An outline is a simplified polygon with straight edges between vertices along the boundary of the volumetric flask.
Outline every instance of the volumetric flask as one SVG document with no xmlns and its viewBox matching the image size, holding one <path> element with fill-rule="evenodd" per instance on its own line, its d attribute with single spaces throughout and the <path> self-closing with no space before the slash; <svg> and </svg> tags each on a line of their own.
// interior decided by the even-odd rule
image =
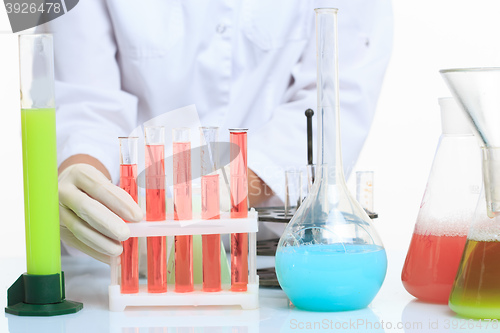
<svg viewBox="0 0 500 333">
<path fill-rule="evenodd" d="M 479 144 L 473 134 L 470 126 L 458 105 L 453 98 L 440 98 L 439 102 L 441 109 L 442 132 L 434 159 L 424 195 L 422 200 L 413 235 L 402 272 L 402 281 L 404 286 L 409 293 L 423 301 L 446 304 L 452 287 L 465 244 L 468 228 L 473 217 L 481 186 L 481 164 Z"/>
<path fill-rule="evenodd" d="M 349 194 L 343 173 L 340 148 L 337 49 L 337 9 L 316 9 L 317 54 L 318 128 L 318 152 L 315 181 L 310 193 L 290 221 L 279 242 L 276 257 L 276 271 L 280 285 L 295 306 L 301 309 L 312 311 L 342 311 L 364 308 L 373 300 L 385 278 L 387 263 L 386 254 L 381 241 L 371 223 L 370 219 L 358 202 Z"/>
<path fill-rule="evenodd" d="M 500 133 L 499 129 L 500 111 L 500 68 L 470 68 L 442 70 L 442 75 L 456 99 L 462 106 L 474 130 L 482 144 L 483 158 L 482 162 L 483 180 L 483 190 L 475 212 L 473 221 L 467 236 L 467 241 L 449 299 L 449 305 L 452 310 L 463 317 L 487 319 L 500 319 L 500 169 Z"/>
</svg>

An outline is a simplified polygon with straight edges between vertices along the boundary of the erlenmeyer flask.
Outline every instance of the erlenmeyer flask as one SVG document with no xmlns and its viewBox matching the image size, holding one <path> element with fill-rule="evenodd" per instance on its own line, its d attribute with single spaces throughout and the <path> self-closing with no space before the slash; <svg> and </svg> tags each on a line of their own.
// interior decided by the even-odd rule
<svg viewBox="0 0 500 333">
<path fill-rule="evenodd" d="M 358 202 L 352 197 L 347 188 L 343 173 L 340 146 L 337 51 L 337 9 L 316 9 L 317 56 L 318 124 L 318 157 L 315 181 L 310 193 L 292 218 L 280 239 L 276 255 L 276 270 L 279 283 L 295 306 L 304 310 L 319 311 L 340 311 L 364 308 L 373 300 L 385 278 L 387 263 L 386 254 L 381 241 L 373 227 L 369 218 Z"/>
<path fill-rule="evenodd" d="M 440 71 L 448 86 L 465 111 L 475 132 L 482 142 L 483 146 L 483 178 L 484 186 L 467 239 L 460 265 L 450 294 L 449 305 L 452 310 L 464 317 L 490 319 L 500 319 L 500 162 L 500 92 L 500 68 L 470 68 L 468 69 L 452 69 Z"/>
<path fill-rule="evenodd" d="M 413 235 L 403 269 L 401 277 L 404 286 L 409 293 L 423 301 L 446 304 L 448 300 L 465 244 L 469 224 L 471 223 L 481 187 L 481 162 L 479 145 L 466 118 L 453 98 L 440 98 L 439 102 L 441 109 L 442 132 L 418 215 Z"/>
</svg>

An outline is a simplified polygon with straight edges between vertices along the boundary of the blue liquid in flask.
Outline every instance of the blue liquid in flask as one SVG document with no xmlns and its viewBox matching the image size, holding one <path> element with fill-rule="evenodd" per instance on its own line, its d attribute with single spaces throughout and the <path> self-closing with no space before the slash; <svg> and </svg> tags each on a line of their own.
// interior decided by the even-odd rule
<svg viewBox="0 0 500 333">
<path fill-rule="evenodd" d="M 311 311 L 345 311 L 365 308 L 373 299 L 379 290 L 385 278 L 387 265 L 386 253 L 383 247 L 375 245 L 337 244 L 323 245 L 287 246 L 279 249 L 276 254 L 276 271 L 280 285 L 295 306 L 300 309 Z"/>
</svg>

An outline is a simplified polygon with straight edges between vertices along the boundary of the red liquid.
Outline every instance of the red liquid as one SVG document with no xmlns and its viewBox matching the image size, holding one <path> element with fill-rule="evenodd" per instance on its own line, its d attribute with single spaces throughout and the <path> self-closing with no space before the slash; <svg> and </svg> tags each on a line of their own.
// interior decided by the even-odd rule
<svg viewBox="0 0 500 333">
<path fill-rule="evenodd" d="M 248 282 L 248 234 L 244 233 L 240 233 L 236 234 L 231 234 L 231 291 L 246 291 Z"/>
<path fill-rule="evenodd" d="M 447 304 L 453 284 L 462 255 L 466 240 L 466 236 L 439 236 L 414 234 L 412 238 L 411 242 L 402 272 L 402 281 L 404 286 L 409 293 L 423 301 L 438 303 Z"/>
<path fill-rule="evenodd" d="M 219 189 L 219 174 L 203 176 L 201 182 L 202 194 L 202 219 L 220 219 L 220 212 Z"/>
<path fill-rule="evenodd" d="M 164 145 L 146 145 L 145 155 L 146 179 L 146 221 L 163 221 L 166 217 L 165 190 Z M 148 265 L 148 292 L 153 293 L 162 293 L 167 291 L 166 236 L 159 236 L 157 237 L 147 237 Z"/>
<path fill-rule="evenodd" d="M 138 249 L 138 237 L 132 237 L 127 240 L 122 242 L 123 247 L 123 251 L 121 255 L 121 293 L 127 294 L 138 293 L 139 289 Z M 120 167 L 120 187 L 128 193 L 129 193 L 136 203 L 138 202 L 137 173 L 137 164 L 122 164 Z"/>
<path fill-rule="evenodd" d="M 203 283 L 203 291 L 210 292 L 221 291 L 221 274 L 220 235 L 202 235 Z M 203 176 L 201 181 L 202 195 L 202 219 L 220 219 L 219 186 L 219 175 L 215 175 L 211 175 Z"/>
<path fill-rule="evenodd" d="M 188 220 L 192 219 L 192 198 L 191 175 L 191 142 L 175 142 L 173 143 L 174 201 L 174 220 Z M 175 236 L 175 292 L 189 292 L 194 290 L 193 267 L 192 236 Z"/>
<path fill-rule="evenodd" d="M 246 218 L 248 215 L 248 206 L 247 202 L 248 190 L 247 149 L 247 132 L 230 132 L 230 143 L 239 146 L 239 151 L 232 145 L 230 151 L 231 156 L 230 159 L 231 185 L 230 187 L 232 204 L 231 213 L 231 218 Z M 248 282 L 248 235 L 244 233 L 240 234 L 231 234 L 231 291 L 246 291 Z"/>
<path fill-rule="evenodd" d="M 146 177 L 146 213 L 147 221 L 162 221 L 166 219 L 165 183 L 164 151 L 164 145 L 146 145 L 145 157 Z"/>
</svg>

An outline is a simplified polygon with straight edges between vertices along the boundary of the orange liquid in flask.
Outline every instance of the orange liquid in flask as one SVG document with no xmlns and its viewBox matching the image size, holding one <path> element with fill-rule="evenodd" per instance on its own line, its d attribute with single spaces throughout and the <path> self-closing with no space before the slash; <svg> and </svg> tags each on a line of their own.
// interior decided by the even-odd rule
<svg viewBox="0 0 500 333">
<path fill-rule="evenodd" d="M 402 281 L 405 288 L 409 293 L 423 301 L 435 303 L 447 304 L 466 241 L 466 236 L 447 236 L 425 235 L 414 233 L 407 255 L 402 273 Z"/>
</svg>

